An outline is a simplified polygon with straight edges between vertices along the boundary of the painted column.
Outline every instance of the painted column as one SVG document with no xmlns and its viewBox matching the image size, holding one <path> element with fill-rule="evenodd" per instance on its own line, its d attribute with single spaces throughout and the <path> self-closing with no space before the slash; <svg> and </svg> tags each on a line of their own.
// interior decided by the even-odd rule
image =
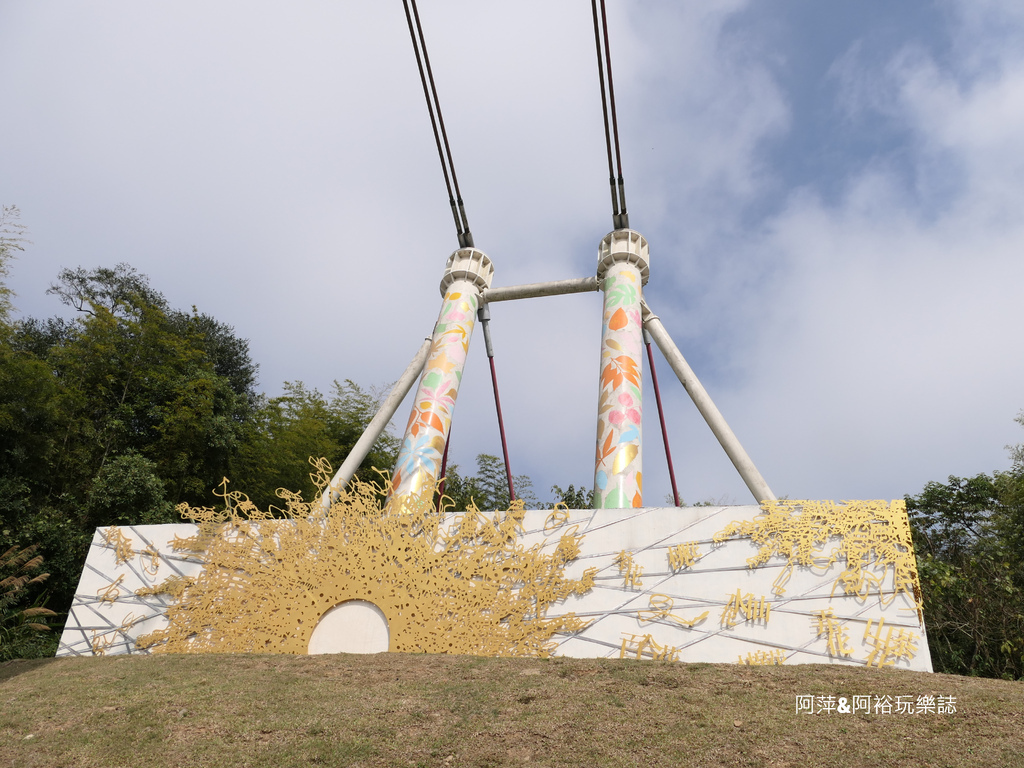
<svg viewBox="0 0 1024 768">
<path fill-rule="evenodd" d="M 493 264 L 484 253 L 474 248 L 464 248 L 454 252 L 449 258 L 440 286 L 444 298 L 428 355 L 390 484 L 393 509 L 401 513 L 404 499 L 409 499 L 432 489 L 439 477 L 442 459 L 482 292 L 490 286 L 493 275 Z"/>
<path fill-rule="evenodd" d="M 642 392 L 642 287 L 649 279 L 648 246 L 643 236 L 633 230 L 622 229 L 611 232 L 603 239 L 599 247 L 598 280 L 604 295 L 604 302 L 594 495 L 594 508 L 625 508 L 642 506 L 642 444 L 641 440 Z"/>
</svg>

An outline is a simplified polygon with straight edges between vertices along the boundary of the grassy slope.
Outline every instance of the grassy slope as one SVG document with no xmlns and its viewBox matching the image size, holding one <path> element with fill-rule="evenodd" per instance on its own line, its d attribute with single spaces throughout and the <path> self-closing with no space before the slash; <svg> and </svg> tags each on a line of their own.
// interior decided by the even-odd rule
<svg viewBox="0 0 1024 768">
<path fill-rule="evenodd" d="M 0 665 L 0 766 L 289 766 L 293 765 L 456 766 L 552 765 L 566 766 L 1024 766 L 1024 683 L 885 670 L 816 665 L 769 668 L 608 660 L 541 660 L 383 654 L 376 656 L 183 656 L 17 661 Z M 795 714 L 796 695 L 955 695 L 957 713 L 913 715 Z"/>
</svg>

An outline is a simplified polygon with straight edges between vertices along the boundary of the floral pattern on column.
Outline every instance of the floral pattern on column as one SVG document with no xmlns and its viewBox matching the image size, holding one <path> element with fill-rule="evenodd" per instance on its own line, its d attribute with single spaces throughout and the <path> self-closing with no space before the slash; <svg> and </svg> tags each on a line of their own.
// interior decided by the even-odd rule
<svg viewBox="0 0 1024 768">
<path fill-rule="evenodd" d="M 615 263 L 609 268 L 602 286 L 604 293 L 604 306 L 595 472 L 594 508 L 642 507 L 642 452 L 641 448 L 642 392 L 642 362 L 641 273 L 632 263 Z"/>
<path fill-rule="evenodd" d="M 415 495 L 430 487 L 439 479 L 441 462 L 479 305 L 478 289 L 472 283 L 457 280 L 447 290 L 433 335 L 432 344 L 416 396 L 392 478 L 391 491 L 396 503 L 402 496 Z"/>
</svg>

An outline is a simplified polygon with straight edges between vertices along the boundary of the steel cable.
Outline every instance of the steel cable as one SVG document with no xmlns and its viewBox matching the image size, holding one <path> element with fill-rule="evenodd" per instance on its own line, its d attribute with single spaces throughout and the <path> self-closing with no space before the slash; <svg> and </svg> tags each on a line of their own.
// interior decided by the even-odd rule
<svg viewBox="0 0 1024 768">
<path fill-rule="evenodd" d="M 460 247 L 473 247 L 474 243 L 469 227 L 447 136 L 418 11 L 416 0 L 403 0 L 408 25 L 437 149 L 443 172 Z"/>
</svg>

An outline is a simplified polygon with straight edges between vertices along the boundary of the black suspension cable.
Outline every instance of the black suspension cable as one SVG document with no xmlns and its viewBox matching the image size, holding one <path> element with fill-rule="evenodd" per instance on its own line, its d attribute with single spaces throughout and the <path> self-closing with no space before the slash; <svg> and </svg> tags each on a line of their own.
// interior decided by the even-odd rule
<svg viewBox="0 0 1024 768">
<path fill-rule="evenodd" d="M 592 0 L 592 7 L 601 94 L 612 201 L 613 224 L 616 229 L 629 228 L 629 223 L 625 200 L 621 155 L 618 134 L 611 60 L 605 0 L 600 1 L 600 22 L 598 15 L 597 0 Z M 614 144 L 615 162 L 613 163 L 612 148 Z"/>
<path fill-rule="evenodd" d="M 611 139 L 603 63 L 603 54 L 601 44 L 601 37 L 597 5 L 597 0 L 592 0 L 592 5 L 594 28 L 602 107 L 605 134 L 611 196 L 612 201 L 613 221 L 617 222 L 619 212 L 614 170 Z"/>
<path fill-rule="evenodd" d="M 405 11 L 433 131 L 444 176 L 460 247 L 470 247 L 474 245 L 458 183 L 449 143 L 445 127 L 417 7 L 416 0 L 403 0 Z M 412 8 L 410 13 L 410 1 Z"/>
<path fill-rule="evenodd" d="M 606 11 L 605 0 L 601 0 L 601 12 L 608 85 L 609 99 L 612 123 L 612 130 L 618 176 L 619 207 L 622 227 L 628 228 L 628 216 L 624 192 L 624 184 L 619 140 L 617 124 L 617 112 L 615 102 L 614 87 Z"/>
</svg>

